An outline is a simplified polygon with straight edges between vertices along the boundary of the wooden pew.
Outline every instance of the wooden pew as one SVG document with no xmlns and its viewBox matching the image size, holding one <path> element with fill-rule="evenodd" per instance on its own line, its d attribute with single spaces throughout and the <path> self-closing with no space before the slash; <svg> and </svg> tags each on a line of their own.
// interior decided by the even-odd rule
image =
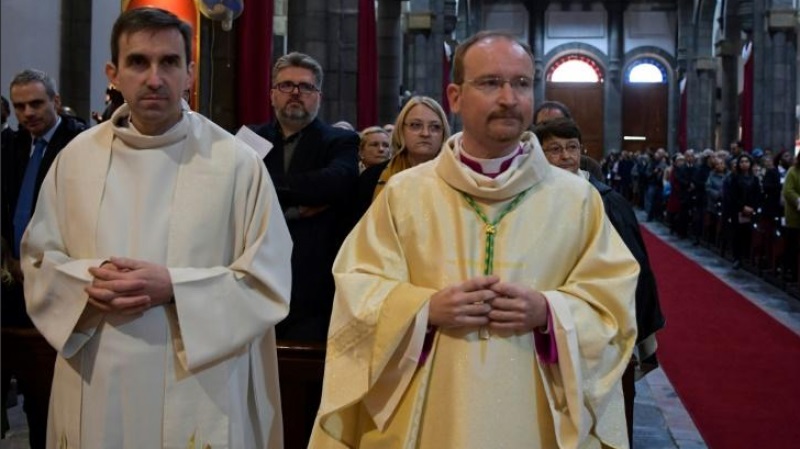
<svg viewBox="0 0 800 449">
<path fill-rule="evenodd" d="M 279 340 L 277 348 L 284 435 L 284 449 L 306 449 L 319 404 L 321 395 L 325 360 L 325 345 L 321 343 L 283 341 Z"/>
</svg>

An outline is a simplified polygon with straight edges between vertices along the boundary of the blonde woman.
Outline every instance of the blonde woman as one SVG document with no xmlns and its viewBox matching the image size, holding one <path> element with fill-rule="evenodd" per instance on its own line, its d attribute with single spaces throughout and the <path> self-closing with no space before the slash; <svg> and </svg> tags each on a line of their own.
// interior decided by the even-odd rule
<svg viewBox="0 0 800 449">
<path fill-rule="evenodd" d="M 388 161 L 391 156 L 390 141 L 390 134 L 383 127 L 373 126 L 365 129 L 360 133 L 359 154 L 358 152 L 359 162 L 359 173 L 363 173 L 369 167 Z"/>
<path fill-rule="evenodd" d="M 437 101 L 427 96 L 413 96 L 404 106 L 397 117 L 391 137 L 392 158 L 388 161 L 365 170 L 359 178 L 359 216 L 367 210 L 372 201 L 380 192 L 391 176 L 402 171 L 433 159 L 439 154 L 443 143 L 450 137 L 450 129 L 445 112 Z"/>
</svg>

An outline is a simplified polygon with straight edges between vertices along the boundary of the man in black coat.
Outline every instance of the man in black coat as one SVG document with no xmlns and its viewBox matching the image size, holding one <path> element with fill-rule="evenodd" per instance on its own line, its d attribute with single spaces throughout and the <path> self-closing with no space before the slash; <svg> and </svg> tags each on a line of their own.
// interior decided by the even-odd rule
<svg viewBox="0 0 800 449">
<path fill-rule="evenodd" d="M 359 140 L 357 133 L 329 126 L 317 117 L 320 104 L 323 73 L 320 64 L 309 56 L 301 53 L 293 52 L 279 58 L 274 67 L 271 99 L 276 118 L 275 122 L 254 127 L 255 132 L 273 143 L 274 147 L 264 159 L 275 186 L 294 244 L 292 258 L 292 292 L 290 312 L 287 318 L 275 328 L 278 340 L 313 341 L 326 342 L 334 291 L 333 277 L 331 273 L 333 261 L 344 238 L 350 230 L 350 207 L 355 198 L 355 191 L 358 177 L 357 157 Z"/>
<path fill-rule="evenodd" d="M 31 448 L 45 448 L 47 416 L 55 357 L 55 352 L 34 327 L 26 313 L 22 284 L 23 279 L 19 266 L 19 245 L 22 234 L 35 208 L 40 187 L 51 165 L 59 152 L 73 138 L 85 129 L 85 125 L 72 118 L 58 115 L 60 100 L 54 81 L 46 74 L 38 70 L 28 69 L 15 76 L 10 85 L 10 99 L 19 124 L 19 129 L 11 137 L 7 147 L 2 148 L 2 210 L 3 268 L 8 275 L 2 285 L 2 398 L 6 397 L 11 376 L 16 376 L 18 387 L 25 397 L 24 407 L 28 420 Z"/>
<path fill-rule="evenodd" d="M 633 208 L 624 197 L 608 186 L 579 168 L 582 145 L 580 131 L 573 120 L 565 118 L 556 118 L 538 125 L 533 129 L 541 143 L 545 155 L 551 164 L 569 171 L 585 178 L 598 190 L 602 199 L 605 211 L 612 225 L 639 264 L 640 268 L 635 295 L 637 330 L 638 331 L 634 356 L 638 371 L 642 376 L 657 366 L 655 332 L 664 327 L 665 321 L 661 311 L 655 277 L 650 265 L 646 249 Z M 629 441 L 632 436 L 635 370 L 631 364 L 622 379 L 628 425 Z"/>
</svg>

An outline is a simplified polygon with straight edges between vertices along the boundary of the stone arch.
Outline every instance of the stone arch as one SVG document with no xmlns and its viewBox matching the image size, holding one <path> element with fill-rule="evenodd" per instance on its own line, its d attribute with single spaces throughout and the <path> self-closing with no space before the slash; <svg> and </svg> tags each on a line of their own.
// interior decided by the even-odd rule
<svg viewBox="0 0 800 449">
<path fill-rule="evenodd" d="M 671 85 L 677 81 L 677 62 L 675 57 L 660 48 L 652 46 L 641 46 L 628 51 L 625 55 L 623 65 L 622 73 L 627 73 L 629 66 L 642 58 L 651 58 L 656 60 L 663 65 L 667 72 L 667 82 Z"/>
<path fill-rule="evenodd" d="M 543 79 L 549 73 L 553 65 L 564 57 L 572 55 L 578 55 L 585 56 L 594 61 L 603 74 L 604 79 L 608 77 L 608 56 L 594 46 L 578 42 L 561 44 L 555 47 L 544 56 L 544 66 Z"/>
<path fill-rule="evenodd" d="M 667 71 L 668 96 L 667 113 L 667 147 L 672 153 L 677 147 L 677 132 L 679 116 L 679 100 L 680 90 L 678 84 L 679 74 L 677 57 L 658 47 L 652 46 L 640 46 L 630 50 L 624 55 L 622 67 L 622 73 L 626 74 L 630 66 L 640 59 L 645 58 L 653 59 L 661 63 Z"/>
<path fill-rule="evenodd" d="M 694 54 L 698 57 L 713 57 L 713 24 L 715 19 L 716 5 L 716 0 L 700 0 L 694 13 L 695 23 L 695 43 Z"/>
</svg>

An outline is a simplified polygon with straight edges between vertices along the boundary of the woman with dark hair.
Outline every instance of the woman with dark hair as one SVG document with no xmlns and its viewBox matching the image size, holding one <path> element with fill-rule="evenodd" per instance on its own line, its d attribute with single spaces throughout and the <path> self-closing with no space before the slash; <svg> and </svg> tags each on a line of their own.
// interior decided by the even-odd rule
<svg viewBox="0 0 800 449">
<path fill-rule="evenodd" d="M 723 207 L 726 221 L 732 236 L 732 245 L 734 261 L 734 268 L 740 268 L 742 258 L 746 257 L 750 246 L 752 224 L 755 220 L 755 215 L 761 203 L 761 190 L 758 180 L 753 173 L 753 160 L 749 154 L 741 154 L 735 158 L 732 171 L 723 186 Z"/>
</svg>

